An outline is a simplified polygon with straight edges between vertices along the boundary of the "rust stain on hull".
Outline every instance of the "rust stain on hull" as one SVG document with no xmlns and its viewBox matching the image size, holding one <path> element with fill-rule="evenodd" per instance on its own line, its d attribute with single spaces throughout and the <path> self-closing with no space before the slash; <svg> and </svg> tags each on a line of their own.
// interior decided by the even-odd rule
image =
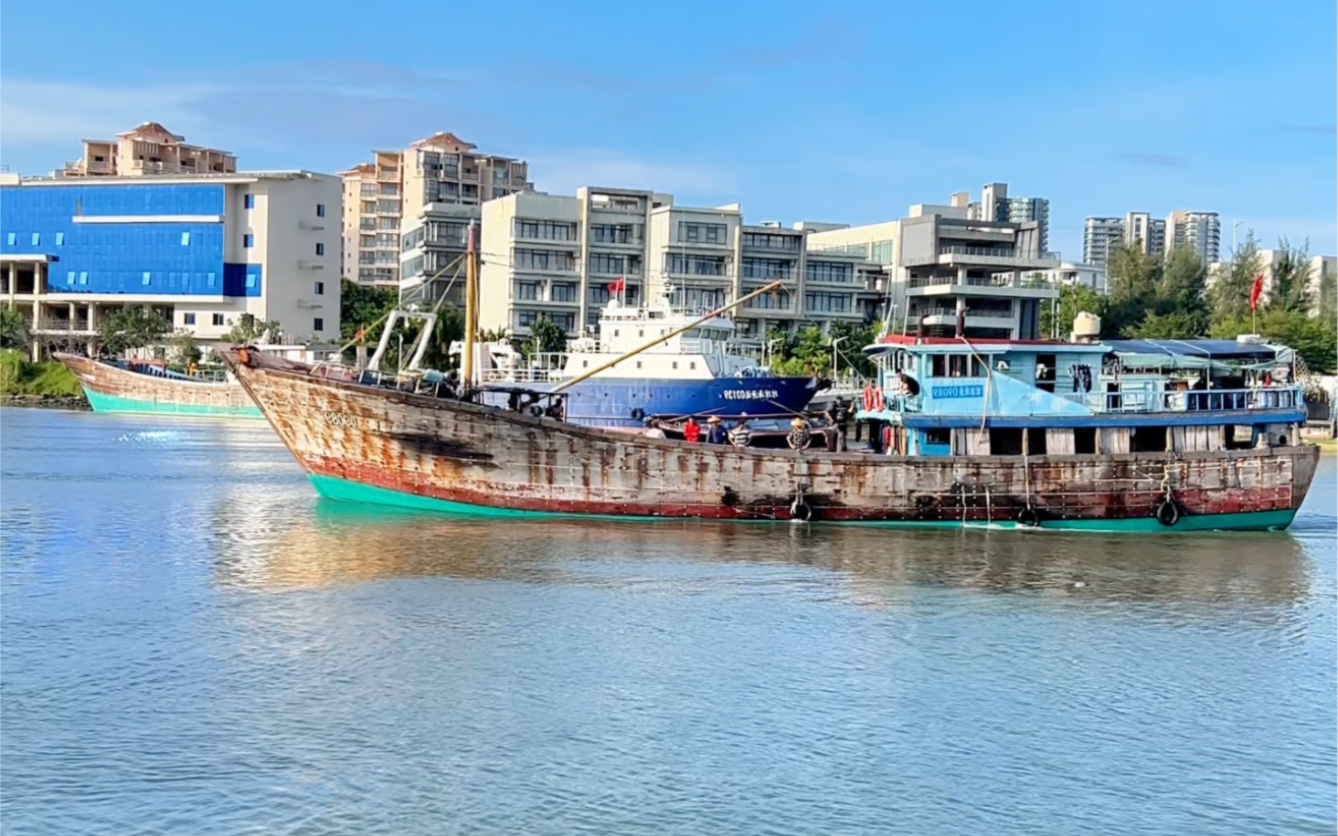
<svg viewBox="0 0 1338 836">
<path fill-rule="evenodd" d="M 380 391 L 341 380 L 311 376 L 302 365 L 266 358 L 241 367 L 231 355 L 234 371 L 298 460 L 310 473 L 440 500 L 511 510 L 604 515 L 754 520 L 789 520 L 794 499 L 801 493 L 815 520 L 839 522 L 913 521 L 982 523 L 1017 520 L 1029 508 L 1042 520 L 1107 520 L 1152 517 L 1169 492 L 1187 516 L 1299 509 L 1308 489 L 1319 453 L 1312 447 L 1202 453 L 1049 456 L 1045 457 L 905 458 L 846 453 L 778 451 L 647 439 L 432 397 Z"/>
</svg>

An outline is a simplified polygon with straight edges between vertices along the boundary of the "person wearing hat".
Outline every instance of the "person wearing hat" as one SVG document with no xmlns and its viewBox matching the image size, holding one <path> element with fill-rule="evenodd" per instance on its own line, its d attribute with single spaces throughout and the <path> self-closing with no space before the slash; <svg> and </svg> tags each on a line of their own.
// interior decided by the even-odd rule
<svg viewBox="0 0 1338 836">
<path fill-rule="evenodd" d="M 666 435 L 660 424 L 659 420 L 655 418 L 649 418 L 645 421 L 647 429 L 644 433 L 646 437 L 651 438 L 665 439 Z"/>
<path fill-rule="evenodd" d="M 727 433 L 719 416 L 714 415 L 709 418 L 708 423 L 709 426 L 707 438 L 708 443 L 713 444 L 725 444 L 727 441 Z"/>
<path fill-rule="evenodd" d="M 791 449 L 802 450 L 807 448 L 811 439 L 811 434 L 808 428 L 806 420 L 801 417 L 795 417 L 791 423 L 792 429 L 787 435 L 786 439 L 788 444 Z"/>
<path fill-rule="evenodd" d="M 751 430 L 748 423 L 748 416 L 746 412 L 741 414 L 739 422 L 729 432 L 728 437 L 729 441 L 733 446 L 742 448 L 748 446 L 751 438 Z"/>
</svg>

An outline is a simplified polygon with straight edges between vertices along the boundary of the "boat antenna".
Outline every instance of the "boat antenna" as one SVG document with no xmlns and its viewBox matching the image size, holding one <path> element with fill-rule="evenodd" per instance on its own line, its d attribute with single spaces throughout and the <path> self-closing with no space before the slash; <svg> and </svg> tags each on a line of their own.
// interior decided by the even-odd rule
<svg viewBox="0 0 1338 836">
<path fill-rule="evenodd" d="M 555 394 L 564 390 L 653 347 L 694 328 L 705 322 L 762 294 L 785 289 L 782 281 L 776 281 L 710 312 L 689 324 L 674 330 L 612 360 L 566 381 L 550 390 L 548 394 Z"/>
</svg>

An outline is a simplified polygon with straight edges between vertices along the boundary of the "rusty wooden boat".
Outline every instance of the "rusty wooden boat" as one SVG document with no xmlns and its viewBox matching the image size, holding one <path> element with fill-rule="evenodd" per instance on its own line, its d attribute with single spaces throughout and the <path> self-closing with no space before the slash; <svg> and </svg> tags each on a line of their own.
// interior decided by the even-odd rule
<svg viewBox="0 0 1338 836">
<path fill-rule="evenodd" d="M 235 379 L 205 380 L 173 373 L 151 364 L 114 363 L 66 353 L 54 353 L 54 357 L 78 377 L 90 404 L 95 412 L 166 414 L 260 419 L 262 413 Z"/>
<path fill-rule="evenodd" d="M 433 391 L 401 391 L 348 374 L 239 349 L 225 352 L 224 359 L 323 495 L 337 499 L 478 514 L 552 514 L 631 518 L 687 518 L 945 526 L 993 525 L 1112 531 L 1176 531 L 1286 528 L 1306 496 L 1318 459 L 1318 448 L 1293 443 L 1239 450 L 1101 454 L 926 456 L 741 448 L 649 438 L 617 431 L 577 426 L 552 417 L 473 403 Z"/>
</svg>

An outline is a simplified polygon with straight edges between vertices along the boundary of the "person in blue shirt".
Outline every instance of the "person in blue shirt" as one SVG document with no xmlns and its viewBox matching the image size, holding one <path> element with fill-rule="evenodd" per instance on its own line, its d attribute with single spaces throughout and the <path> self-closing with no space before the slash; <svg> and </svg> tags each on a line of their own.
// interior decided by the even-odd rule
<svg viewBox="0 0 1338 836">
<path fill-rule="evenodd" d="M 721 419 L 717 416 L 711 416 L 708 422 L 709 428 L 707 438 L 708 443 L 713 444 L 726 444 L 728 441 L 728 435 Z"/>
</svg>

